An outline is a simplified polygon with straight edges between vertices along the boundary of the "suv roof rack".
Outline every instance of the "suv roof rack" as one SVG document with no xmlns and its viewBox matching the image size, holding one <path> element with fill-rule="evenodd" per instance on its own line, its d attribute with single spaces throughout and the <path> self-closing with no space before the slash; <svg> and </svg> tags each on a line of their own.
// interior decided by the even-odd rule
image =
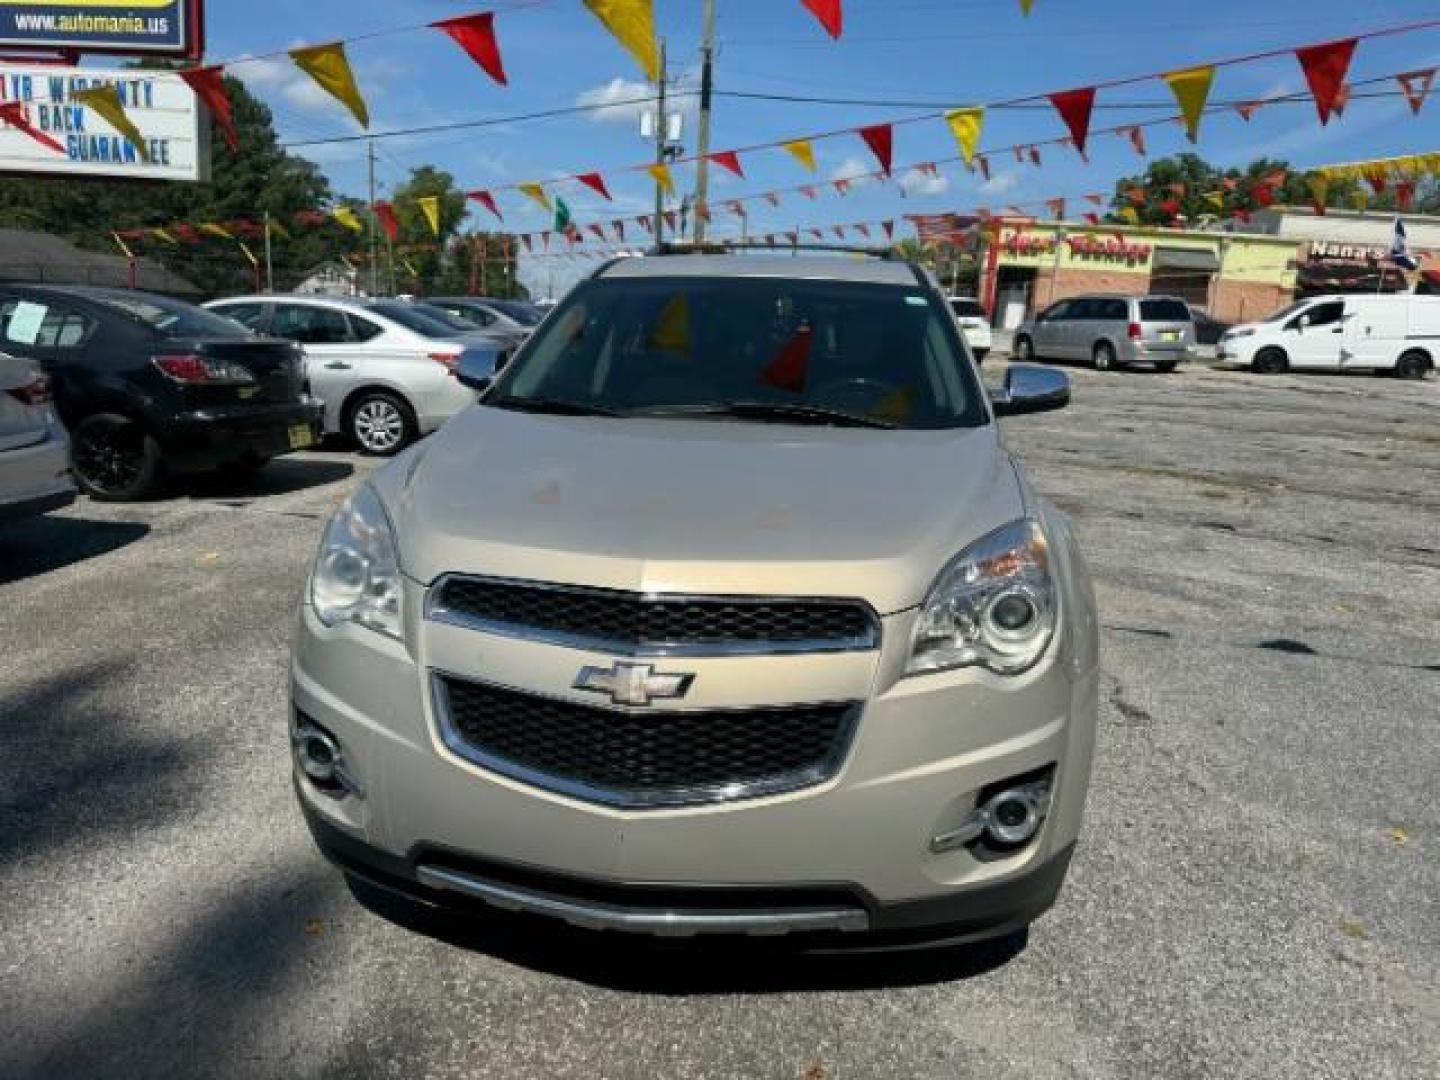
<svg viewBox="0 0 1440 1080">
<path fill-rule="evenodd" d="M 724 254 L 734 251 L 817 252 L 863 255 L 887 261 L 903 261 L 893 248 L 888 247 L 806 243 L 769 243 L 764 241 L 746 240 L 737 241 L 719 240 L 697 244 L 692 242 L 661 242 L 648 251 L 646 255 L 655 256 Z"/>
</svg>

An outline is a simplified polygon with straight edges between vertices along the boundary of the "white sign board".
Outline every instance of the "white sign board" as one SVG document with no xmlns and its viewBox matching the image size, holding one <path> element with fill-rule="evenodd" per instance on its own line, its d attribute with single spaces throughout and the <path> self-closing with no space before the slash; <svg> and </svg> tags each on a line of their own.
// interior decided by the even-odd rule
<svg viewBox="0 0 1440 1080">
<path fill-rule="evenodd" d="M 114 177 L 153 180 L 209 181 L 210 174 L 209 117 L 191 89 L 175 74 L 142 70 L 108 70 L 0 63 L 0 103 L 22 103 L 27 123 L 63 148 L 59 151 L 0 119 L 0 174 L 33 174 Z M 142 136 L 150 160 L 146 163 L 132 144 L 90 108 L 70 102 L 71 91 L 103 84 L 114 84 L 126 112 Z"/>
</svg>

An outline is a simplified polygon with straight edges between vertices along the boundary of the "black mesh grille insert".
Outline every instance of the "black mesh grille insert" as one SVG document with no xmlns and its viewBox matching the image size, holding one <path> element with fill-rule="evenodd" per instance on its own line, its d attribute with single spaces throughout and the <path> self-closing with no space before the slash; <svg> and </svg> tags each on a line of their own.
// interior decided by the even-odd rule
<svg viewBox="0 0 1440 1080">
<path fill-rule="evenodd" d="M 436 601 L 440 607 L 456 615 L 494 625 L 608 643 L 618 647 L 685 646 L 696 648 L 749 646 L 761 650 L 767 646 L 796 651 L 874 647 L 876 635 L 873 615 L 859 602 L 790 599 L 656 598 L 616 591 L 555 588 L 526 583 L 455 577 L 445 580 Z"/>
<path fill-rule="evenodd" d="M 547 698 L 439 675 L 441 708 L 446 710 L 453 735 L 485 766 L 551 789 L 617 805 L 667 805 L 751 796 L 808 786 L 829 778 L 840 766 L 853 729 L 859 706 L 842 704 L 707 711 L 617 711 Z"/>
</svg>

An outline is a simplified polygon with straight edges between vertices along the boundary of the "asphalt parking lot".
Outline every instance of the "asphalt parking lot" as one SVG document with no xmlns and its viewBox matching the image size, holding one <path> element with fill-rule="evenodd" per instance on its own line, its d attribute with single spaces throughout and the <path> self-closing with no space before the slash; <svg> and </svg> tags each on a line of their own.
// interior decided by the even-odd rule
<svg viewBox="0 0 1440 1080">
<path fill-rule="evenodd" d="M 165 1076 L 592 1077 L 1123 1077 L 1440 1077 L 1440 380 L 1254 375 L 1194 367 L 1172 376 L 1075 370 L 1076 404 L 1069 411 L 1005 422 L 1038 487 L 1074 517 L 1096 578 L 1105 631 L 1100 743 L 1084 838 L 1062 900 L 1022 943 L 883 958 L 799 956 L 777 946 L 659 944 L 513 919 L 412 929 L 358 903 L 313 850 L 290 794 L 283 704 L 292 609 L 322 520 L 373 464 L 339 451 L 283 459 L 252 483 L 193 482 L 160 501 L 120 509 L 87 503 L 0 535 L 0 1002 L 0 1075 L 7 1077 Z"/>
</svg>

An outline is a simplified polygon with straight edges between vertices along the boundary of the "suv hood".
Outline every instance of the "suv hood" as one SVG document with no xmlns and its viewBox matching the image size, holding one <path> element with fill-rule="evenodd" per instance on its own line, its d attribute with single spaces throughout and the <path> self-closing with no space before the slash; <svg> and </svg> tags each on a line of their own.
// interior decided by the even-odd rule
<svg viewBox="0 0 1440 1080">
<path fill-rule="evenodd" d="M 941 567 L 965 545 L 1025 512 L 1020 485 L 994 426 L 937 431 L 890 431 L 706 420 L 654 420 L 552 417 L 474 406 L 373 479 L 393 518 L 404 572 L 425 584 L 450 571 L 646 592 L 861 597 L 884 615 L 920 604 Z"/>
</svg>

